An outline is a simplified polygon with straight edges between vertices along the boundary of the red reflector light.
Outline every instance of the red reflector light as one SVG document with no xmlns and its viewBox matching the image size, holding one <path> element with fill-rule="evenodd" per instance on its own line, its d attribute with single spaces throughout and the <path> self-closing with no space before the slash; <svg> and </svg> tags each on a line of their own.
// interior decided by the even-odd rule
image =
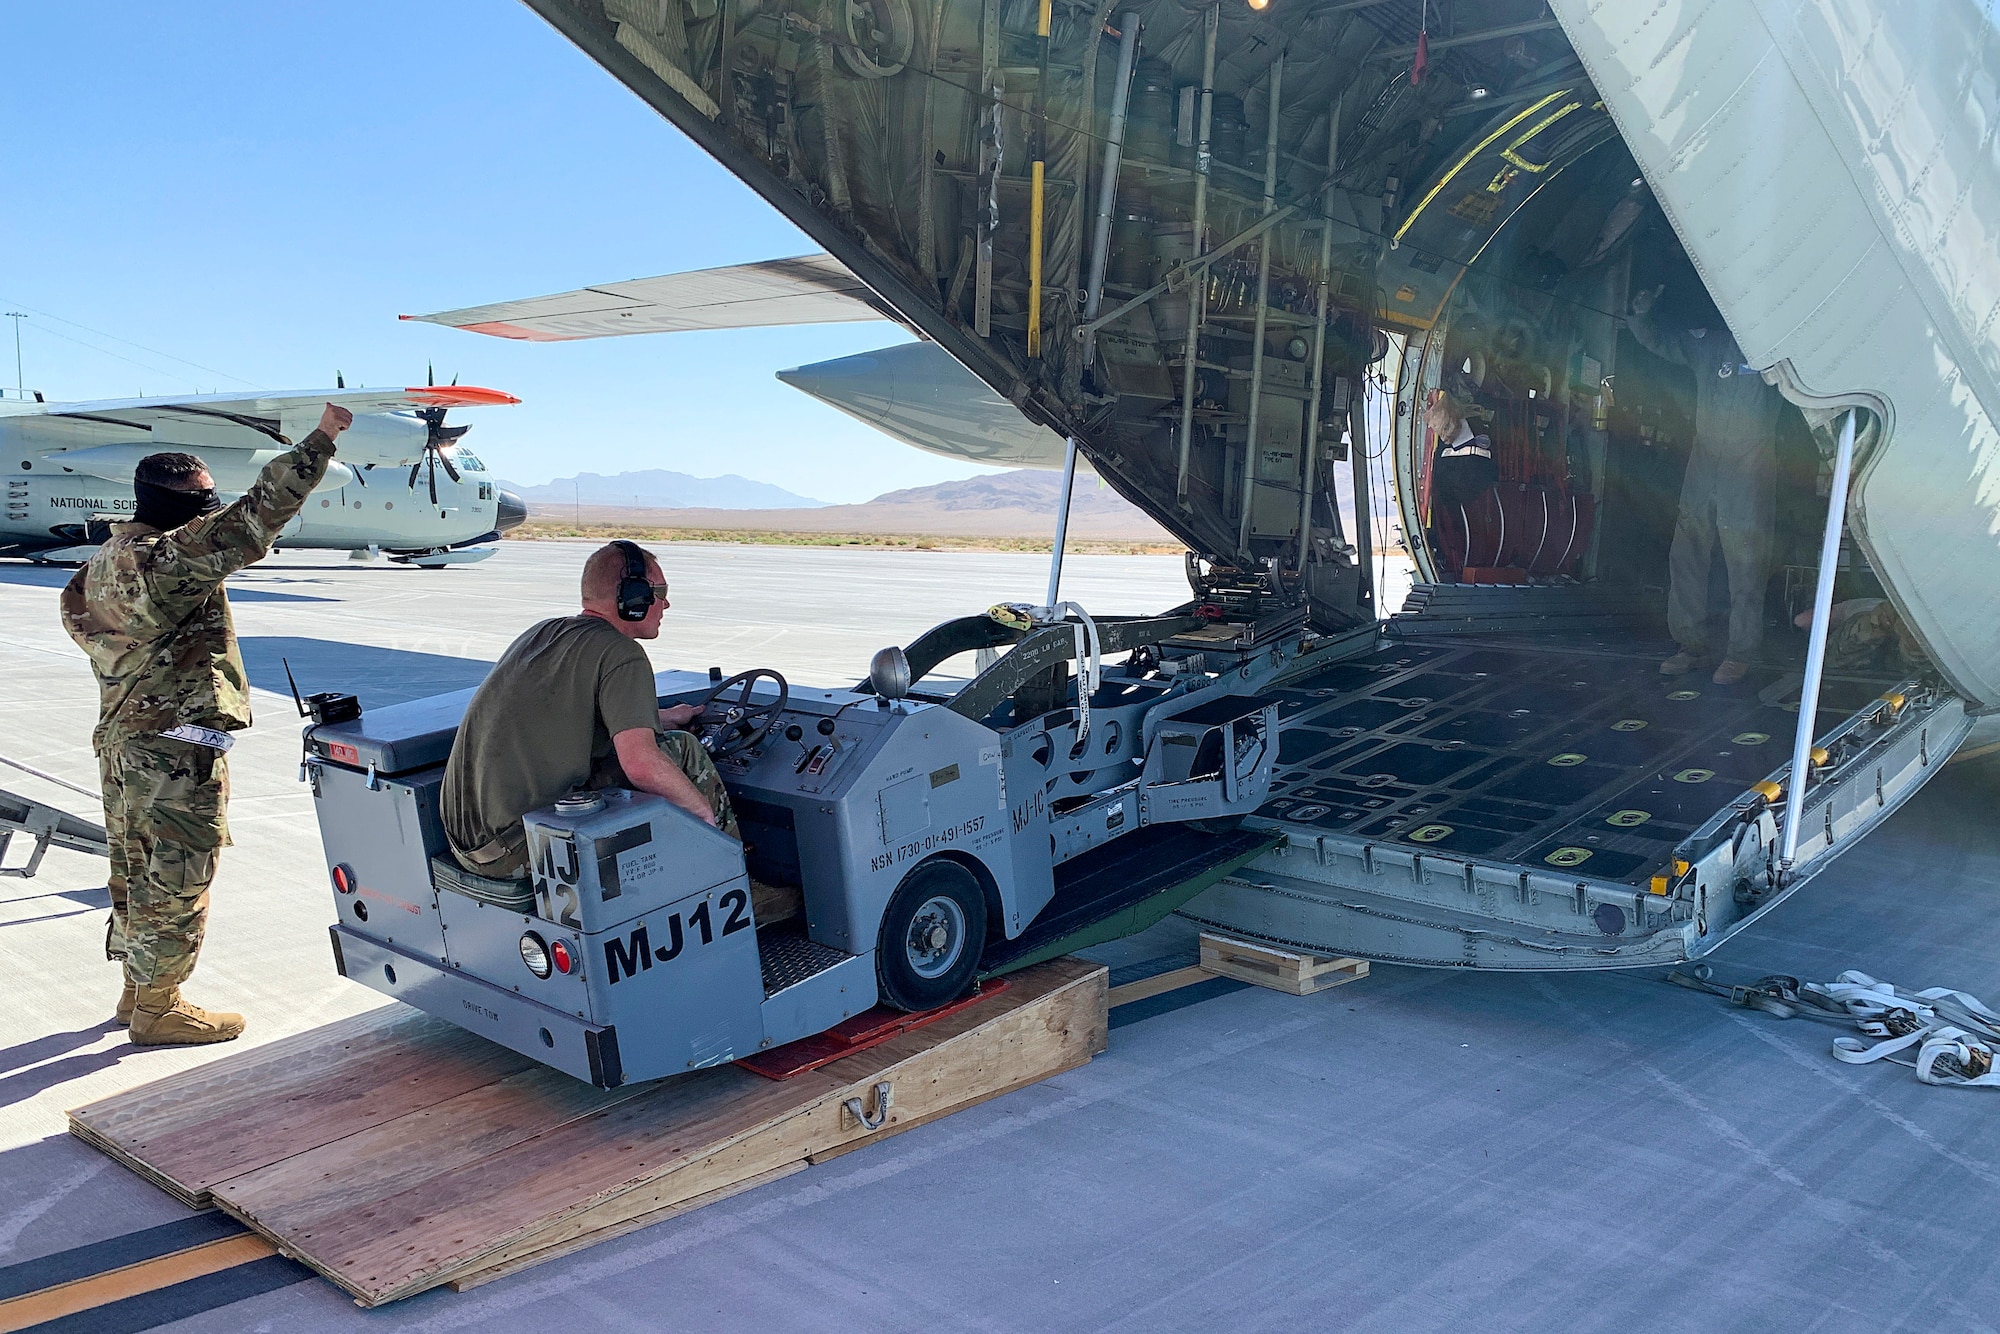
<svg viewBox="0 0 2000 1334">
<path fill-rule="evenodd" d="M 566 941 L 556 940 L 549 946 L 549 952 L 556 971 L 565 975 L 570 974 L 574 968 L 575 960 L 569 945 Z"/>
<path fill-rule="evenodd" d="M 334 866 L 332 873 L 333 884 L 337 892 L 344 894 L 354 893 L 357 886 L 352 871 L 344 864 Z"/>
</svg>

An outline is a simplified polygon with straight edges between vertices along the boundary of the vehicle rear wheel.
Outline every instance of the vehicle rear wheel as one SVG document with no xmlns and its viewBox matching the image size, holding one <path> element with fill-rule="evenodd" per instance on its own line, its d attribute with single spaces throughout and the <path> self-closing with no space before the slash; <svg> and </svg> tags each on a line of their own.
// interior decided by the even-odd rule
<svg viewBox="0 0 2000 1334">
<path fill-rule="evenodd" d="M 906 1012 L 918 1012 L 944 1005 L 960 996 L 973 981 L 986 935 L 986 900 L 971 871 L 948 859 L 918 865 L 898 887 L 883 916 L 877 943 L 878 990 L 883 1003 Z"/>
</svg>

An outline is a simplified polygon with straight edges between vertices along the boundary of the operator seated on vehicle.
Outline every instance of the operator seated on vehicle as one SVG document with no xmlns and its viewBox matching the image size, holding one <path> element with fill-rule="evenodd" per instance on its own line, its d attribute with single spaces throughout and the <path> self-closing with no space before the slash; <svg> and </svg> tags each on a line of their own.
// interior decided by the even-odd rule
<svg viewBox="0 0 2000 1334">
<path fill-rule="evenodd" d="M 582 612 L 534 624 L 508 648 L 468 705 L 447 763 L 441 791 L 441 816 L 455 859 L 469 872 L 492 879 L 520 879 L 529 868 L 522 816 L 551 804 L 574 786 L 620 786 L 661 796 L 708 824 L 741 838 L 726 790 L 709 754 L 686 728 L 703 710 L 690 704 L 658 708 L 651 660 L 636 641 L 657 638 L 669 591 L 657 559 L 632 543 L 618 540 L 592 553 L 582 570 Z"/>
</svg>

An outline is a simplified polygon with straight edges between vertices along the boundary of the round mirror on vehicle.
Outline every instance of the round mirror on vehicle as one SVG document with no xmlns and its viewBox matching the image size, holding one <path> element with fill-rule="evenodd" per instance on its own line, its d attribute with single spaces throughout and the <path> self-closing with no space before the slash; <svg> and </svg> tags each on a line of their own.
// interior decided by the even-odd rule
<svg viewBox="0 0 2000 1334">
<path fill-rule="evenodd" d="M 870 689 L 883 698 L 890 700 L 900 699 L 907 695 L 912 682 L 910 663 L 901 647 L 891 646 L 878 651 L 871 661 L 869 676 Z"/>
</svg>

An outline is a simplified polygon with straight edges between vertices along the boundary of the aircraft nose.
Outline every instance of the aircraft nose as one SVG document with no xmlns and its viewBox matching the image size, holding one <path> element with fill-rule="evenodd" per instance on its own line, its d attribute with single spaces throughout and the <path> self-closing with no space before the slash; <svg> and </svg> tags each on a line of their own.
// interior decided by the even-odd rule
<svg viewBox="0 0 2000 1334">
<path fill-rule="evenodd" d="M 505 532 L 521 524 L 527 517 L 528 511 L 524 501 L 513 492 L 503 489 L 498 492 L 495 530 L 501 532 Z"/>
</svg>

